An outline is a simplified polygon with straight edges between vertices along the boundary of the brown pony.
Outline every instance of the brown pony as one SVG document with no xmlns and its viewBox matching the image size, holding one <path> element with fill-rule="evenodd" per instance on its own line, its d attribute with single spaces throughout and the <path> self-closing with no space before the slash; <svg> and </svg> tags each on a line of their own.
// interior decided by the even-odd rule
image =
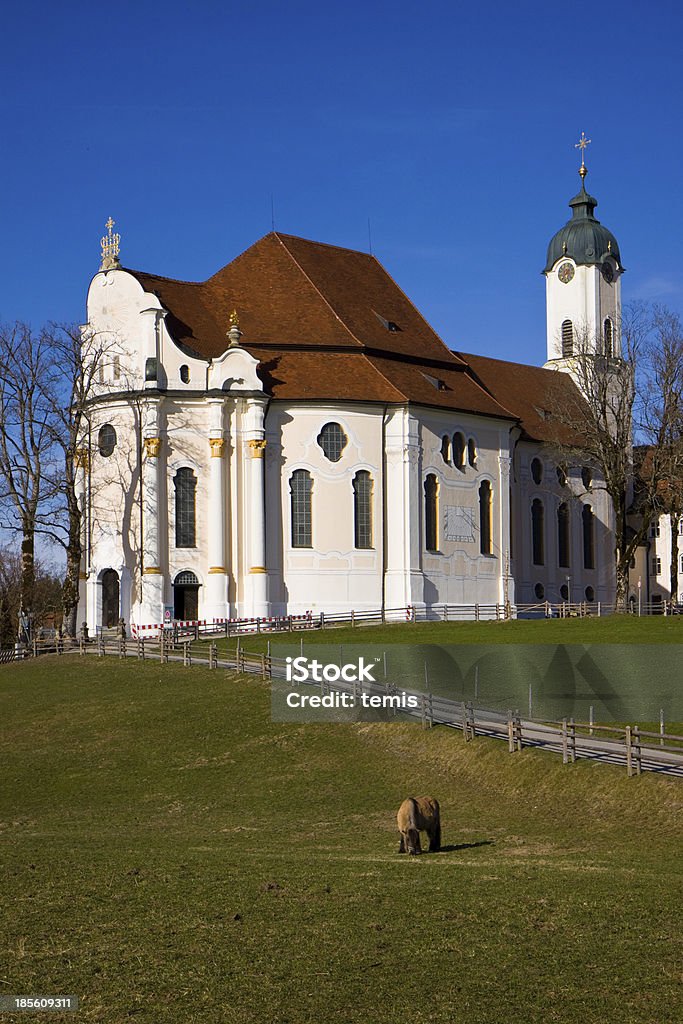
<svg viewBox="0 0 683 1024">
<path fill-rule="evenodd" d="M 420 831 L 425 831 L 429 838 L 429 852 L 439 852 L 441 845 L 441 832 L 439 803 L 434 797 L 426 797 L 412 798 L 405 799 L 398 810 L 397 821 L 400 837 L 399 853 L 405 853 L 417 855 L 421 853 Z"/>
</svg>

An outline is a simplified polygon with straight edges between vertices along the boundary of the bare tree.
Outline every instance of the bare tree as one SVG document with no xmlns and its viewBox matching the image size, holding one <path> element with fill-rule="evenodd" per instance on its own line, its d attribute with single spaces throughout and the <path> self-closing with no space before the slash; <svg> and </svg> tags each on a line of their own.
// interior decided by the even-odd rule
<svg viewBox="0 0 683 1024">
<path fill-rule="evenodd" d="M 641 375 L 641 400 L 638 411 L 637 432 L 642 443 L 638 477 L 639 490 L 644 492 L 650 505 L 650 519 L 655 522 L 661 515 L 668 515 L 671 529 L 670 590 L 672 600 L 678 600 L 679 525 L 683 518 L 683 329 L 678 315 L 660 306 L 655 306 L 652 315 L 652 327 L 645 346 Z"/>
<path fill-rule="evenodd" d="M 10 643 L 17 637 L 22 583 L 22 557 L 15 549 L 0 546 L 0 643 Z M 33 611 L 36 624 L 47 623 L 57 626 L 60 618 L 61 584 L 57 571 L 42 565 L 37 559 L 34 566 L 35 576 L 33 596 Z"/>
<path fill-rule="evenodd" d="M 615 334 L 621 345 L 616 356 L 605 350 L 603 339 L 586 330 L 576 331 L 569 370 L 579 390 L 574 392 L 558 384 L 552 416 L 557 427 L 553 445 L 565 461 L 590 460 L 598 469 L 614 512 L 614 558 L 617 610 L 626 610 L 629 590 L 629 569 L 637 548 L 645 539 L 650 522 L 663 510 L 664 491 L 681 467 L 679 447 L 674 441 L 680 434 L 681 412 L 681 380 L 683 373 L 683 347 L 672 342 L 664 355 L 662 348 L 665 325 L 671 326 L 671 314 L 637 305 L 627 309 Z M 636 518 L 632 516 L 634 493 L 634 439 L 646 442 L 651 451 L 647 472 L 639 474 Z"/>
<path fill-rule="evenodd" d="M 54 460 L 53 408 L 47 397 L 54 378 L 55 369 L 49 335 L 44 331 L 36 333 L 27 324 L 17 323 L 0 328 L 0 526 L 21 534 L 21 573 L 20 608 L 22 613 L 29 614 L 33 611 L 35 583 L 35 538 L 39 529 L 41 513 L 49 518 L 49 510 L 54 504 L 58 489 L 52 472 Z"/>
</svg>

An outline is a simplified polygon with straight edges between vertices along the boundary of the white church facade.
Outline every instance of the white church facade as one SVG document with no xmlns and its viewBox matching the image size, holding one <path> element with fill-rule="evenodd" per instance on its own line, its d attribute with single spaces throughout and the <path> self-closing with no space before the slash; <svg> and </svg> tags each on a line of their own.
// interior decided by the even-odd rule
<svg viewBox="0 0 683 1024">
<path fill-rule="evenodd" d="M 178 281 L 122 268 L 110 221 L 101 267 L 89 287 L 83 351 L 101 362 L 89 407 L 89 432 L 80 449 L 79 492 L 83 516 L 82 615 L 91 630 L 119 620 L 145 625 L 173 619 L 217 619 L 346 610 L 415 608 L 428 614 L 439 606 L 511 606 L 549 601 L 612 602 L 614 591 L 611 509 L 594 468 L 566 465 L 548 447 L 556 389 L 576 393 L 571 374 L 573 331 L 590 324 L 608 353 L 618 356 L 621 260 L 616 240 L 594 217 L 595 201 L 582 189 L 571 203 L 573 217 L 550 242 L 547 265 L 548 361 L 543 368 L 454 352 L 443 342 L 372 255 L 271 232 L 203 283 Z"/>
</svg>

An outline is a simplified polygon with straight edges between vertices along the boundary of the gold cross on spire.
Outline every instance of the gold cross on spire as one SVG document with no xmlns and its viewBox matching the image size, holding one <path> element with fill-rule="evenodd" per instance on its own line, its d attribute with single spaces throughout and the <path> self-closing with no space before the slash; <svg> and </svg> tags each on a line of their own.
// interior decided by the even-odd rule
<svg viewBox="0 0 683 1024">
<path fill-rule="evenodd" d="M 120 267 L 119 254 L 120 234 L 112 232 L 115 222 L 110 215 L 105 225 L 108 233 L 101 238 L 101 263 L 100 270 L 106 271 L 112 269 Z"/>
<path fill-rule="evenodd" d="M 582 131 L 579 142 L 575 144 L 575 148 L 579 148 L 581 151 L 581 165 L 579 172 L 582 178 L 585 178 L 587 171 L 585 165 L 585 150 L 592 140 L 586 138 L 585 133 Z"/>
</svg>

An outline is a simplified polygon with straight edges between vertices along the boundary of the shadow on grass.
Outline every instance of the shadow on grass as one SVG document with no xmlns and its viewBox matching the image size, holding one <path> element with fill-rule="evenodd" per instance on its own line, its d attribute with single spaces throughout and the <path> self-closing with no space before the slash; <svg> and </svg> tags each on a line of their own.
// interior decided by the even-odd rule
<svg viewBox="0 0 683 1024">
<path fill-rule="evenodd" d="M 454 852 L 482 847 L 486 846 L 495 845 L 495 841 L 491 840 L 486 840 L 477 842 L 447 845 L 441 846 L 439 853 Z"/>
</svg>

